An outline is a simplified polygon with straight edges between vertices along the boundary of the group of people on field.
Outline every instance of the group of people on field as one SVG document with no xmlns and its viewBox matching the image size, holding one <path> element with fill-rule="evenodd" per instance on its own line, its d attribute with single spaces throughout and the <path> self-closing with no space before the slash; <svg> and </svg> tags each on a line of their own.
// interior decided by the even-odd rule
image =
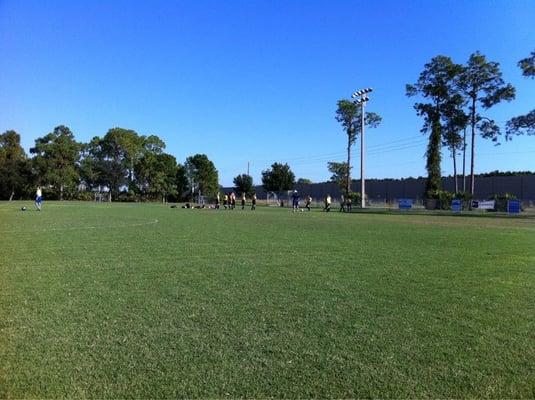
<svg viewBox="0 0 535 400">
<path fill-rule="evenodd" d="M 228 194 L 224 194 L 223 199 L 223 206 L 225 210 L 234 210 L 236 206 L 236 194 L 233 192 L 229 192 Z M 251 197 L 251 211 L 256 209 L 257 198 L 256 193 L 253 193 Z M 216 196 L 215 203 L 215 209 L 219 210 L 221 203 L 221 194 L 218 192 Z M 241 209 L 244 210 L 246 205 L 246 194 L 242 192 L 241 199 Z"/>
<path fill-rule="evenodd" d="M 294 212 L 299 211 L 300 196 L 299 195 L 297 191 L 298 190 L 294 190 L 291 197 L 292 197 L 292 211 Z M 310 204 L 311 206 L 312 199 L 310 195 L 307 195 L 305 199 L 305 207 L 307 211 L 311 211 Z"/>
<path fill-rule="evenodd" d="M 352 200 L 348 197 L 346 200 L 342 194 L 340 205 L 340 212 L 351 212 L 352 208 Z M 294 212 L 299 210 L 300 197 L 297 191 L 298 190 L 294 190 L 291 196 L 292 200 L 292 211 Z M 324 206 L 323 211 L 328 212 L 332 211 L 331 210 L 332 199 L 329 193 L 324 198 Z M 311 210 L 310 205 L 311 207 L 312 198 L 309 194 L 305 198 L 305 203 L 304 207 L 309 211 Z"/>
<path fill-rule="evenodd" d="M 234 210 L 236 206 L 236 195 L 233 191 L 223 195 L 223 206 L 225 210 Z M 340 204 L 339 212 L 352 212 L 352 200 L 349 196 L 346 200 L 342 194 Z M 294 190 L 291 195 L 292 201 L 292 211 L 295 212 L 300 210 L 300 197 L 298 191 Z M 41 211 L 43 198 L 42 195 L 42 190 L 40 186 L 36 190 L 35 206 L 38 211 Z M 332 199 L 329 193 L 324 199 L 324 206 L 323 211 L 330 212 L 331 210 Z M 305 198 L 305 202 L 304 207 L 307 211 L 311 211 L 312 196 L 308 195 Z M 257 196 L 254 192 L 251 197 L 251 210 L 256 210 Z M 218 191 L 215 201 L 215 209 L 219 210 L 221 203 L 221 195 Z M 241 209 L 244 210 L 246 205 L 246 194 L 242 192 L 241 199 Z M 182 208 L 190 208 L 189 204 Z"/>
<path fill-rule="evenodd" d="M 221 202 L 225 210 L 234 210 L 236 207 L 236 194 L 233 192 L 226 193 L 222 197 L 219 191 L 216 196 L 214 208 L 218 210 L 221 209 Z M 291 195 L 292 205 L 292 212 L 300 211 L 300 196 L 297 190 L 294 190 Z M 340 204 L 340 212 L 351 212 L 352 208 L 352 201 L 350 197 L 346 199 L 342 196 Z M 332 199 L 329 193 L 324 199 L 324 206 L 323 211 L 327 212 L 331 212 Z M 311 211 L 312 196 L 307 195 L 304 200 L 304 209 Z M 257 199 L 256 192 L 251 197 L 251 210 L 256 210 Z M 247 200 L 246 193 L 241 193 L 241 209 L 244 210 L 246 206 Z M 280 206 L 284 205 L 281 201 Z"/>
</svg>

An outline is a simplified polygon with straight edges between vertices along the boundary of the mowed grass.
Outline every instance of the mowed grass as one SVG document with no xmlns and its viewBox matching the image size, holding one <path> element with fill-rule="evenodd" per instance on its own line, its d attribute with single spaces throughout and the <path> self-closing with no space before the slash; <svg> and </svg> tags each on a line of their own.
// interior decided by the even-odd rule
<svg viewBox="0 0 535 400">
<path fill-rule="evenodd" d="M 343 397 L 457 397 L 535 398 L 535 219 L 405 215 L 344 214 L 333 212 L 292 213 L 287 210 L 260 208 L 255 212 L 184 210 L 153 204 L 44 203 L 44 212 L 18 210 L 23 203 L 0 203 L 0 398 L 244 397 Z"/>
</svg>

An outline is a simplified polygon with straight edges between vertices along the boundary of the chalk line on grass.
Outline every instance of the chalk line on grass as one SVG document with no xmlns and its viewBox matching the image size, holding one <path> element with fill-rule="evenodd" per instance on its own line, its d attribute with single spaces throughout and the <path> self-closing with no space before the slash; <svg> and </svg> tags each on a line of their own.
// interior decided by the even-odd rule
<svg viewBox="0 0 535 400">
<path fill-rule="evenodd" d="M 53 227 L 45 229 L 29 230 L 14 230 L 0 231 L 0 234 L 8 234 L 41 233 L 55 231 L 85 230 L 104 229 L 108 229 L 123 228 L 144 226 L 158 224 L 160 220 L 156 219 L 151 219 L 153 220 L 148 220 L 134 223 L 117 225 L 86 225 L 82 226 L 60 227 Z"/>
</svg>

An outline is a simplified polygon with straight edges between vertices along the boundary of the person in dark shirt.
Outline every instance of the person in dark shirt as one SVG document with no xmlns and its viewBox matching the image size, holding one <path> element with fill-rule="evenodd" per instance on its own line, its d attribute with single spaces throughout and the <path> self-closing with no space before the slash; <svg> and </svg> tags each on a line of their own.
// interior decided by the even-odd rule
<svg viewBox="0 0 535 400">
<path fill-rule="evenodd" d="M 311 211 L 311 208 L 310 207 L 312 199 L 310 195 L 309 194 L 306 198 L 305 203 L 305 208 L 309 211 Z"/>
<path fill-rule="evenodd" d="M 350 197 L 348 197 L 346 201 L 346 209 L 348 213 L 349 211 L 349 214 L 352 210 L 352 198 Z"/>
<path fill-rule="evenodd" d="M 251 210 L 255 210 L 256 209 L 256 205 L 257 199 L 256 193 L 253 193 L 252 198 L 252 205 Z"/>
<path fill-rule="evenodd" d="M 344 195 L 341 195 L 340 206 L 339 212 L 345 212 L 345 204 L 346 204 L 345 200 Z"/>
<path fill-rule="evenodd" d="M 292 212 L 297 212 L 299 208 L 299 201 L 300 199 L 297 190 L 294 190 L 292 194 Z"/>
</svg>

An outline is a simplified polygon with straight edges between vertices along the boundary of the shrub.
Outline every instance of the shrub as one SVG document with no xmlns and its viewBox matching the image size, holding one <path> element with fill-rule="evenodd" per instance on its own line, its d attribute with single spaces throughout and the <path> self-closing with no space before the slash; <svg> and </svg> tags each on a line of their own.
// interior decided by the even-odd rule
<svg viewBox="0 0 535 400">
<path fill-rule="evenodd" d="M 517 200 L 517 197 L 512 194 L 506 193 L 504 194 L 494 194 L 490 196 L 489 200 L 493 200 L 496 202 L 495 205 L 495 211 L 507 212 L 507 204 L 508 200 Z"/>
<path fill-rule="evenodd" d="M 137 202 L 138 200 L 138 196 L 134 192 L 130 190 L 131 191 L 124 191 L 120 192 L 116 200 L 116 201 L 125 202 Z"/>
<path fill-rule="evenodd" d="M 451 201 L 455 198 L 455 194 L 453 192 L 449 192 L 444 190 L 434 190 L 432 191 L 428 191 L 426 196 L 428 201 L 425 203 L 427 204 L 426 208 L 431 209 L 438 209 L 447 210 L 451 209 Z"/>
<path fill-rule="evenodd" d="M 361 193 L 359 192 L 355 192 L 351 191 L 346 197 L 351 199 L 352 203 L 352 207 L 357 206 L 359 207 L 361 204 Z"/>
<path fill-rule="evenodd" d="M 460 192 L 456 193 L 443 190 L 436 190 L 427 192 L 427 204 L 431 204 L 434 206 L 427 209 L 432 209 L 451 210 L 452 199 L 459 199 L 463 201 L 463 209 L 467 207 L 469 203 L 472 198 L 472 194 L 465 192 Z"/>
<path fill-rule="evenodd" d="M 95 197 L 95 195 L 93 192 L 89 191 L 79 191 L 75 193 L 76 194 L 72 197 L 74 200 L 85 201 L 93 201 Z"/>
</svg>

